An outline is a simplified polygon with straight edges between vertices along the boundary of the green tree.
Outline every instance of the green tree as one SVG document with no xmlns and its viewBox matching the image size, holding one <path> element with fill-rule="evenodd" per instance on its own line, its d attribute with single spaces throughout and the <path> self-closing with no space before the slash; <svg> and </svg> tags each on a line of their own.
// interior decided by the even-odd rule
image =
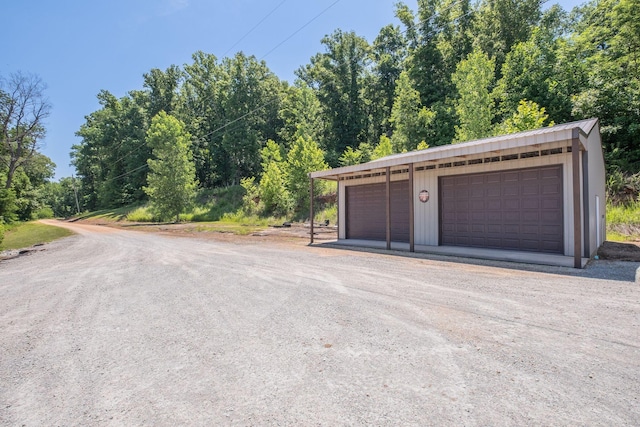
<svg viewBox="0 0 640 427">
<path fill-rule="evenodd" d="M 179 89 L 184 73 L 177 65 L 172 65 L 163 71 L 154 67 L 150 72 L 143 74 L 144 86 L 147 91 L 148 99 L 148 104 L 146 109 L 149 120 L 161 111 L 165 111 L 168 114 L 172 114 L 179 105 Z"/>
<path fill-rule="evenodd" d="M 46 87 L 43 81 L 38 76 L 20 73 L 11 74 L 8 79 L 0 76 L 0 165 L 4 166 L 5 172 L 4 189 L 11 189 L 15 172 L 35 154 L 46 132 L 44 122 L 51 112 L 51 106 L 44 92 Z"/>
<path fill-rule="evenodd" d="M 282 126 L 278 116 L 283 87 L 279 79 L 269 70 L 264 61 L 259 61 L 254 57 L 238 53 L 231 59 L 223 59 L 222 66 L 225 74 L 229 76 L 225 90 L 224 105 L 227 122 L 234 125 L 227 125 L 221 130 L 220 151 L 212 153 L 216 157 L 220 156 L 224 166 L 223 173 L 223 182 L 229 184 L 238 183 L 242 177 L 255 176 L 260 172 L 260 151 L 265 140 L 277 138 L 277 132 Z"/>
<path fill-rule="evenodd" d="M 529 39 L 532 29 L 539 23 L 541 16 L 541 0 L 483 0 L 479 3 L 472 30 L 476 37 L 479 48 L 495 61 L 498 70 L 500 70 L 508 52 L 519 42 L 523 42 Z"/>
<path fill-rule="evenodd" d="M 452 79 L 458 91 L 459 96 L 456 102 L 456 110 L 461 124 L 456 127 L 456 141 L 461 142 L 485 137 L 492 134 L 492 122 L 494 115 L 494 101 L 491 89 L 494 78 L 494 62 L 485 53 L 477 48 L 458 64 Z"/>
<path fill-rule="evenodd" d="M 279 136 L 284 142 L 286 147 L 290 147 L 296 142 L 299 137 L 308 138 L 316 141 L 320 141 L 320 145 L 323 146 L 324 123 L 323 120 L 322 108 L 313 89 L 301 80 L 298 79 L 292 87 L 287 88 L 286 92 L 281 104 L 279 115 L 282 121 L 283 125 L 279 132 Z"/>
<path fill-rule="evenodd" d="M 179 222 L 179 216 L 192 202 L 197 184 L 195 178 L 195 169 L 191 152 L 189 148 L 190 140 L 190 135 L 185 131 L 184 126 L 179 120 L 162 111 L 152 119 L 151 125 L 147 133 L 147 143 L 152 148 L 155 159 L 148 159 L 150 172 L 148 176 L 148 185 L 143 190 L 149 195 L 152 207 L 156 215 L 162 219 L 167 219 L 175 217 L 175 221 Z"/>
<path fill-rule="evenodd" d="M 371 55 L 373 59 L 372 71 L 364 82 L 364 94 L 369 121 L 368 139 L 372 141 L 380 135 L 385 134 L 390 135 L 392 131 L 392 126 L 389 120 L 395 96 L 396 83 L 404 67 L 404 62 L 407 56 L 407 43 L 399 27 L 391 25 L 387 25 L 380 30 L 371 47 Z"/>
<path fill-rule="evenodd" d="M 78 213 L 75 196 L 76 192 L 82 193 L 82 189 L 77 187 L 80 182 L 70 177 L 65 177 L 56 182 L 47 182 L 43 188 L 42 195 L 45 205 L 51 208 L 55 217 L 61 217 L 68 218 Z"/>
<path fill-rule="evenodd" d="M 265 211 L 269 213 L 275 212 L 284 213 L 288 208 L 289 197 L 286 186 L 286 182 L 284 170 L 285 168 L 281 152 L 281 148 L 273 140 L 269 140 L 261 152 L 263 173 L 258 185 L 258 190 L 261 202 L 263 202 Z"/>
<path fill-rule="evenodd" d="M 147 127 L 145 107 L 148 101 L 144 92 L 134 91 L 119 99 L 107 91 L 102 90 L 97 97 L 102 108 L 86 116 L 84 123 L 75 134 L 83 139 L 81 143 L 73 146 L 71 155 L 73 163 L 84 188 L 87 190 L 86 199 L 82 203 L 89 209 L 126 205 L 136 201 L 146 200 L 146 195 L 142 188 L 146 183 L 147 167 L 146 161 L 151 154 L 145 138 Z"/>
<path fill-rule="evenodd" d="M 54 175 L 55 165 L 47 156 L 36 152 L 29 160 L 21 165 L 14 175 L 13 190 L 15 194 L 16 213 L 20 221 L 27 221 L 38 218 L 41 211 L 46 208 L 46 199 L 44 195 L 44 187 Z"/>
<path fill-rule="evenodd" d="M 352 147 L 347 147 L 343 154 L 339 157 L 340 166 L 347 166 L 359 164 L 368 162 L 372 159 L 373 151 L 371 145 L 368 143 L 361 143 L 355 151 Z"/>
<path fill-rule="evenodd" d="M 529 40 L 515 44 L 507 55 L 502 68 L 502 76 L 495 89 L 495 94 L 499 102 L 499 114 L 503 117 L 509 117 L 517 108 L 521 99 L 526 99 L 548 108 L 550 116 L 560 121 L 567 121 L 571 119 L 571 93 L 573 84 L 566 79 L 562 69 L 566 67 L 566 62 L 559 62 L 558 55 L 560 43 L 558 26 L 562 25 L 560 21 L 562 18 L 557 6 L 544 15 L 550 19 L 545 19 L 546 27 L 537 27 L 533 29 Z"/>
<path fill-rule="evenodd" d="M 285 172 L 287 189 L 292 199 L 292 206 L 296 212 L 307 212 L 309 204 L 309 179 L 308 174 L 311 172 L 325 169 L 329 167 L 325 162 L 323 152 L 315 141 L 307 138 L 299 137 L 287 154 L 287 159 Z M 324 183 L 319 180 L 315 180 L 314 187 L 315 194 L 319 194 L 324 187 Z"/>
<path fill-rule="evenodd" d="M 366 40 L 351 32 L 345 33 L 337 29 L 332 35 L 323 38 L 322 42 L 326 49 L 326 53 L 320 53 L 311 58 L 311 64 L 299 69 L 296 74 L 311 87 L 317 90 L 317 97 L 320 102 L 327 126 L 326 143 L 327 154 L 330 164 L 337 165 L 339 156 L 343 153 L 347 146 L 357 146 L 360 141 L 367 141 L 368 117 L 363 96 L 364 83 L 369 72 L 370 54 L 370 48 Z"/>
<path fill-rule="evenodd" d="M 394 127 L 394 131 L 391 137 L 391 142 L 393 147 L 393 151 L 397 153 L 415 150 L 419 143 L 428 140 L 431 135 L 429 127 L 434 120 L 435 114 L 421 105 L 419 92 L 414 89 L 407 72 L 402 72 L 398 80 L 396 88 L 396 94 L 390 121 Z"/>
<path fill-rule="evenodd" d="M 581 62 L 586 78 L 585 84 L 573 99 L 573 114 L 578 118 L 598 117 L 600 119 L 604 150 L 609 170 L 618 167 L 625 171 L 633 173 L 640 170 L 640 147 L 637 142 L 640 138 L 640 26 L 639 22 L 640 6 L 636 0 L 605 0 L 589 3 L 580 11 L 582 17 L 571 40 L 570 53 Z"/>
<path fill-rule="evenodd" d="M 264 61 L 259 61 L 253 56 L 248 56 L 240 52 L 233 57 L 218 61 L 214 55 L 197 52 L 193 56 L 193 63 L 185 66 L 184 83 L 181 90 L 179 113 L 193 137 L 192 145 L 198 178 L 203 186 L 209 187 L 236 184 L 244 177 L 255 176 L 260 173 L 260 151 L 265 140 L 278 138 L 278 131 L 283 127 L 279 112 L 285 86 L 269 69 Z"/>
<path fill-rule="evenodd" d="M 391 139 L 384 135 L 382 135 L 377 146 L 373 150 L 371 156 L 371 160 L 376 160 L 393 154 L 393 147 L 391 141 Z"/>
<path fill-rule="evenodd" d="M 552 121 L 548 121 L 549 117 L 546 113 L 544 107 L 541 107 L 533 101 L 521 100 L 516 111 L 511 117 L 507 119 L 496 128 L 496 134 L 507 134 L 536 129 L 543 127 L 547 121 L 549 126 L 556 124 Z"/>
<path fill-rule="evenodd" d="M 184 83 L 181 89 L 181 100 L 179 117 L 184 122 L 192 136 L 192 149 L 196 171 L 196 176 L 201 186 L 210 188 L 222 182 L 226 173 L 227 164 L 219 136 L 221 128 L 226 124 L 225 108 L 224 101 L 229 78 L 214 55 L 198 51 L 192 55 L 193 63 L 184 65 Z"/>
<path fill-rule="evenodd" d="M 436 146 L 450 144 L 455 136 L 455 126 L 459 123 L 455 110 L 454 101 L 457 97 L 456 88 L 450 79 L 458 63 L 464 59 L 471 50 L 472 34 L 472 25 L 475 15 L 475 11 L 468 0 L 420 0 L 418 4 L 418 10 L 415 15 L 405 4 L 399 3 L 396 9 L 396 14 L 405 27 L 405 32 L 408 43 L 408 56 L 404 64 L 405 69 L 412 81 L 414 89 L 419 92 L 421 104 L 435 114 L 430 126 L 431 134 L 429 138 L 430 145 Z"/>
</svg>

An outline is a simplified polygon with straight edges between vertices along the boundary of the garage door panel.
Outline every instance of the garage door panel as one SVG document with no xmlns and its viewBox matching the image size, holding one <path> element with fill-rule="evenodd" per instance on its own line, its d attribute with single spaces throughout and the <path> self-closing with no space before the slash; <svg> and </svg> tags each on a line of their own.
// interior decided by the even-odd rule
<svg viewBox="0 0 640 427">
<path fill-rule="evenodd" d="M 540 178 L 543 179 L 561 180 L 562 176 L 562 169 L 560 168 L 546 168 L 540 170 Z"/>
<path fill-rule="evenodd" d="M 517 182 L 521 179 L 519 179 L 519 174 L 518 170 L 513 172 L 504 172 L 502 173 L 503 181 L 506 182 Z"/>
<path fill-rule="evenodd" d="M 473 210 L 470 214 L 470 220 L 473 222 L 482 222 L 482 223 L 486 222 L 487 215 L 485 212 L 475 209 L 477 210 Z"/>
<path fill-rule="evenodd" d="M 486 189 L 486 193 L 487 197 L 500 197 L 501 195 L 501 191 L 499 187 L 489 187 Z"/>
<path fill-rule="evenodd" d="M 503 222 L 506 223 L 519 223 L 520 221 L 520 211 L 504 211 L 503 214 Z"/>
<path fill-rule="evenodd" d="M 501 199 L 497 198 L 492 198 L 494 199 L 487 199 L 485 205 L 487 210 L 501 211 L 502 207 Z"/>
<path fill-rule="evenodd" d="M 537 181 L 539 179 L 540 175 L 537 171 L 533 170 L 523 170 L 525 171 L 521 171 L 521 180 L 524 181 L 528 181 L 533 180 Z"/>
<path fill-rule="evenodd" d="M 524 183 L 521 187 L 521 194 L 527 196 L 539 194 L 539 185 L 537 181 L 533 182 Z"/>
<path fill-rule="evenodd" d="M 541 186 L 542 194 L 549 195 L 556 195 L 560 193 L 561 193 L 561 189 L 560 185 L 554 184 L 544 184 Z"/>
<path fill-rule="evenodd" d="M 496 223 L 498 224 L 487 224 L 487 231 L 488 233 L 501 234 L 502 232 L 502 224 L 500 223 Z"/>
<path fill-rule="evenodd" d="M 537 210 L 541 206 L 541 202 L 539 199 L 529 198 L 526 198 L 522 199 L 522 205 L 523 209 L 528 210 Z"/>
<path fill-rule="evenodd" d="M 516 198 L 512 198 L 514 199 L 508 199 L 504 200 L 504 208 L 510 210 L 519 210 L 520 204 L 520 200 Z"/>
<path fill-rule="evenodd" d="M 476 238 L 472 237 L 470 241 L 470 246 L 475 246 L 484 244 L 484 239 L 482 238 Z"/>
<path fill-rule="evenodd" d="M 563 198 L 562 165 L 543 166 L 544 167 L 456 176 L 440 177 L 441 227 L 441 244 L 508 249 L 543 252 L 563 253 Z M 477 197 L 480 185 L 484 186 L 484 200 Z M 466 182 L 474 184 L 470 191 L 466 186 Z"/>
<path fill-rule="evenodd" d="M 386 240 L 386 183 L 346 186 L 346 236 L 350 239 Z M 409 241 L 409 190 L 408 181 L 391 181 L 391 227 L 390 227 L 392 241 Z M 455 204 L 451 204 L 451 210 L 455 208 Z M 447 202 L 442 207 L 446 208 Z"/>
</svg>

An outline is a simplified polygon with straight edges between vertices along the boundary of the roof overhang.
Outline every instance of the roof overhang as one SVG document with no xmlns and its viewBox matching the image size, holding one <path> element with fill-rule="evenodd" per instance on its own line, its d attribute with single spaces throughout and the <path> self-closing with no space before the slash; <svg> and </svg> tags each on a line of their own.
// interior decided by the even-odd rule
<svg viewBox="0 0 640 427">
<path fill-rule="evenodd" d="M 572 141 L 575 131 L 577 131 L 580 141 L 580 150 L 586 150 L 586 139 L 597 123 L 597 118 L 564 124 L 512 134 L 504 135 L 461 143 L 435 147 L 424 150 L 392 155 L 366 163 L 310 173 L 310 178 L 332 180 L 337 180 L 342 176 L 363 172 L 373 172 L 391 168 L 406 167 L 406 165 L 427 162 L 434 162 L 446 159 L 463 158 L 473 155 L 478 155 L 490 153 L 496 153 L 528 147 L 539 147 L 551 145 L 566 141 Z"/>
</svg>

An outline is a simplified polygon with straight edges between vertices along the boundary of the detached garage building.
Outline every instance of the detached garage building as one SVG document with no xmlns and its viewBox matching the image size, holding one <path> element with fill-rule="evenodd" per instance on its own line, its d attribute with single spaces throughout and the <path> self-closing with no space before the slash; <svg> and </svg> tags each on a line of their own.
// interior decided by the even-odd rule
<svg viewBox="0 0 640 427">
<path fill-rule="evenodd" d="M 595 254 L 605 238 L 605 169 L 598 120 L 592 119 L 524 132 L 389 156 L 369 163 L 310 173 L 310 178 L 338 181 L 338 241 L 343 243 L 391 248 L 406 248 L 411 251 L 439 252 L 470 256 L 570 265 L 579 268 Z"/>
</svg>

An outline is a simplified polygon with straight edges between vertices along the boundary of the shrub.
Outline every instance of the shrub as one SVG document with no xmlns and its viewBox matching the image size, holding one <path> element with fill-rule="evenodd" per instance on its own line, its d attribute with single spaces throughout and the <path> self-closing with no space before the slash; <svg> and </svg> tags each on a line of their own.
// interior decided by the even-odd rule
<svg viewBox="0 0 640 427">
<path fill-rule="evenodd" d="M 47 206 L 44 207 L 39 209 L 35 214 L 36 218 L 39 219 L 44 219 L 53 218 L 54 214 L 53 209 Z"/>
<path fill-rule="evenodd" d="M 242 199 L 242 210 L 244 214 L 249 216 L 254 215 L 258 212 L 259 195 L 259 191 L 258 187 L 255 182 L 255 177 L 248 178 L 241 178 L 241 187 L 246 191 Z M 225 214 L 223 217 L 227 215 Z"/>
<path fill-rule="evenodd" d="M 134 222 L 152 222 L 156 219 L 148 207 L 140 207 L 130 212 L 126 216 L 126 220 Z"/>
</svg>

